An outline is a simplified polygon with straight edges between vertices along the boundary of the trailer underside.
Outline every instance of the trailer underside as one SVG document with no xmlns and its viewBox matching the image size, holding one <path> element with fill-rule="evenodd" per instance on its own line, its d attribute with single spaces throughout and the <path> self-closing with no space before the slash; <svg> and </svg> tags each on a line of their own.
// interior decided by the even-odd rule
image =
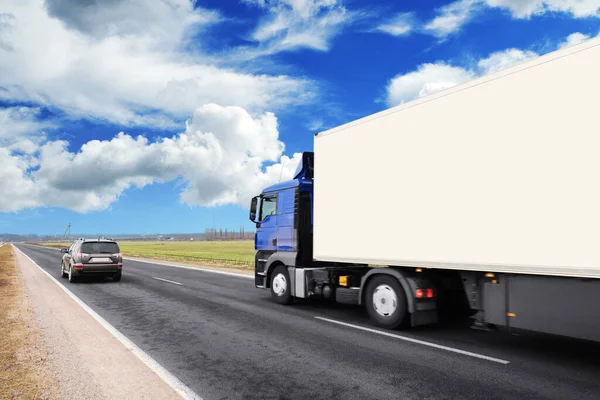
<svg viewBox="0 0 600 400">
<path fill-rule="evenodd" d="M 396 328 L 402 325 L 418 326 L 431 324 L 469 315 L 474 319 L 474 327 L 484 329 L 498 327 L 510 330 L 526 330 L 600 342 L 600 309 L 596 308 L 600 301 L 600 280 L 594 279 L 531 275 L 507 274 L 407 267 L 373 267 L 365 265 L 335 265 L 303 267 L 286 265 L 280 262 L 268 264 L 257 256 L 256 287 L 270 289 L 276 301 L 288 304 L 295 298 L 322 298 L 345 304 L 364 305 L 375 324 L 385 328 Z M 281 301 L 273 287 L 275 269 L 279 275 L 276 285 L 279 291 L 285 284 L 285 301 Z M 391 315 L 386 302 L 394 304 L 399 309 Z"/>
</svg>

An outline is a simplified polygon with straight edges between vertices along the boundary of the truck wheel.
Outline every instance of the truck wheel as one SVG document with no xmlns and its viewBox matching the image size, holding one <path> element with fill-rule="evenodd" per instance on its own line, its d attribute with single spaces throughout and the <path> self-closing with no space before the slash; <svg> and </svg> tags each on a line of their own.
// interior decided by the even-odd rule
<svg viewBox="0 0 600 400">
<path fill-rule="evenodd" d="M 371 320 L 378 326 L 389 329 L 394 329 L 399 327 L 404 320 L 407 310 L 407 302 L 405 293 L 397 279 L 391 276 L 381 275 L 372 278 L 367 284 L 366 291 L 365 307 Z"/>
<path fill-rule="evenodd" d="M 290 290 L 290 282 L 288 270 L 285 266 L 280 265 L 276 267 L 271 276 L 271 281 L 270 288 L 272 297 L 277 303 L 286 305 L 292 303 L 292 298 Z"/>
</svg>

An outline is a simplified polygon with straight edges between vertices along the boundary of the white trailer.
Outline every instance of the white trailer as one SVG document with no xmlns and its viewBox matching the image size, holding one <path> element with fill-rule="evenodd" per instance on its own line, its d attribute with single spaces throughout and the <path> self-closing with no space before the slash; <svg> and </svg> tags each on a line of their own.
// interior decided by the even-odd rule
<svg viewBox="0 0 600 400">
<path fill-rule="evenodd" d="M 318 260 L 529 274 L 600 278 L 600 125 L 598 102 L 600 94 L 600 39 L 594 39 L 450 89 L 388 110 L 319 134 L 315 140 L 314 258 Z"/>
<path fill-rule="evenodd" d="M 358 292 L 357 302 L 365 305 L 379 325 L 396 328 L 400 320 L 373 312 L 382 296 L 372 292 L 384 286 L 397 293 L 382 302 L 406 297 L 413 325 L 434 321 L 431 304 L 419 310 L 419 294 L 413 291 L 419 285 L 435 288 L 435 308 L 440 314 L 464 301 L 474 311 L 477 326 L 503 326 L 600 341 L 600 205 L 600 123 L 597 100 L 600 93 L 600 38 L 596 38 L 423 98 L 387 110 L 315 135 L 314 148 L 312 259 L 311 265 L 292 265 L 297 297 L 308 297 L 315 292 L 314 269 L 368 264 L 368 272 L 328 273 L 337 299 L 347 298 L 346 290 Z M 391 271 L 402 285 L 368 285 L 371 277 Z M 352 285 L 337 280 L 341 275 L 361 277 Z M 370 268 L 374 265 L 384 265 L 392 268 Z"/>
</svg>

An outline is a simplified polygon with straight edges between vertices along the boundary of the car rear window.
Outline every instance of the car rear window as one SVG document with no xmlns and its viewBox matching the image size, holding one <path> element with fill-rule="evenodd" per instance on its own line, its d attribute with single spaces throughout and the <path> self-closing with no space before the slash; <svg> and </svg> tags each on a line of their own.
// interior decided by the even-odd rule
<svg viewBox="0 0 600 400">
<path fill-rule="evenodd" d="M 113 242 L 87 242 L 82 244 L 80 252 L 87 254 L 97 254 L 102 253 L 111 254 L 115 254 L 120 252 L 119 246 Z"/>
</svg>

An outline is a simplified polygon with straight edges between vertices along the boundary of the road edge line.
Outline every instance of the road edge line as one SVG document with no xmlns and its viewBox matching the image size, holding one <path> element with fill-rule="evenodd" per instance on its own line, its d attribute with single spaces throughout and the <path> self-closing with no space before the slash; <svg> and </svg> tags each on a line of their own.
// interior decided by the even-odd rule
<svg viewBox="0 0 600 400">
<path fill-rule="evenodd" d="M 31 262 L 45 274 L 91 316 L 98 322 L 139 359 L 154 372 L 183 398 L 193 400 L 204 400 L 200 396 L 187 386 L 129 339 L 122 333 L 109 323 L 86 304 L 78 297 L 64 286 L 54 277 L 41 267 L 26 254 L 12 243 L 13 249 L 17 251 Z"/>
<path fill-rule="evenodd" d="M 318 316 L 313 318 L 332 323 L 349 327 L 390 337 L 414 343 L 447 351 L 472 357 L 506 365 L 510 363 L 510 361 L 488 356 L 459 349 L 447 346 L 437 344 L 421 340 L 399 335 L 391 333 L 344 322 Z"/>
</svg>

